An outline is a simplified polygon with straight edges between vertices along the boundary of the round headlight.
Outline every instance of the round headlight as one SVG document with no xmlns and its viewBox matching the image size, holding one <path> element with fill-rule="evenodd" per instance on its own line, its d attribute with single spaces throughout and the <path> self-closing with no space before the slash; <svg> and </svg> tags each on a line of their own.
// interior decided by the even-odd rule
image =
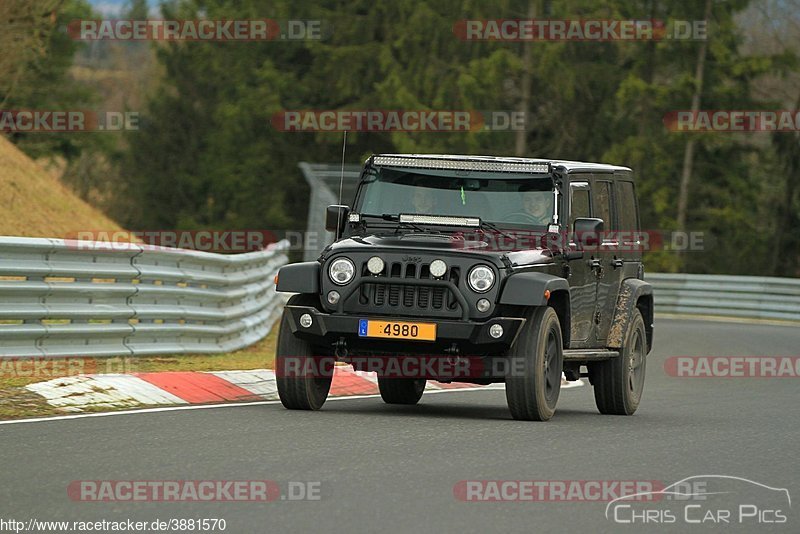
<svg viewBox="0 0 800 534">
<path fill-rule="evenodd" d="M 468 284 L 472 290 L 479 293 L 483 293 L 489 290 L 493 285 L 495 278 L 493 270 L 487 266 L 483 265 L 478 265 L 471 269 L 468 275 Z"/>
<path fill-rule="evenodd" d="M 437 259 L 432 261 L 429 267 L 431 275 L 438 278 L 444 276 L 446 272 L 447 268 L 446 264 L 443 260 Z"/>
<path fill-rule="evenodd" d="M 330 278 L 336 285 L 345 285 L 352 281 L 355 274 L 355 267 L 353 263 L 350 259 L 342 257 L 335 260 L 330 264 L 329 271 Z"/>
<path fill-rule="evenodd" d="M 377 256 L 373 256 L 368 260 L 367 264 L 367 268 L 370 273 L 374 275 L 378 275 L 383 271 L 384 267 L 384 262 L 381 258 Z"/>
</svg>

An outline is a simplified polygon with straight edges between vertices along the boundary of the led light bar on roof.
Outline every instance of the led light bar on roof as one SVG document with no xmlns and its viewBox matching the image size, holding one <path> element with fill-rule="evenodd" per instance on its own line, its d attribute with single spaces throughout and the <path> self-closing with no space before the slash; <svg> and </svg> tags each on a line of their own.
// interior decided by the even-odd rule
<svg viewBox="0 0 800 534">
<path fill-rule="evenodd" d="M 398 221 L 402 223 L 440 225 L 449 226 L 455 226 L 480 227 L 480 219 L 476 217 L 443 216 L 431 215 L 407 214 L 400 214 Z"/>
<path fill-rule="evenodd" d="M 430 158 L 387 156 L 376 156 L 373 161 L 375 165 L 387 166 L 455 170 L 485 171 L 494 172 L 537 173 L 549 173 L 549 165 L 545 163 L 538 163 L 480 160 L 440 158 Z"/>
</svg>

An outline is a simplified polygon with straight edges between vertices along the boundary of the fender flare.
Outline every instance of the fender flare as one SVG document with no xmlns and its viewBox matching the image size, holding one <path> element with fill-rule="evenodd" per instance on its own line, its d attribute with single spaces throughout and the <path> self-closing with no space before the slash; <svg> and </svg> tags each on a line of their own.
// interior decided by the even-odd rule
<svg viewBox="0 0 800 534">
<path fill-rule="evenodd" d="M 652 349 L 653 337 L 653 286 L 646 281 L 634 278 L 630 278 L 622 281 L 608 338 L 607 344 L 608 348 L 621 348 L 638 303 L 641 298 L 645 297 L 645 307 L 642 311 L 647 337 L 647 354 Z"/>
<path fill-rule="evenodd" d="M 529 306 L 546 306 L 548 302 L 544 295 L 546 289 L 552 293 L 564 289 L 569 295 L 569 284 L 564 278 L 541 272 L 522 272 L 510 275 L 506 280 L 499 298 L 499 304 Z"/>
<path fill-rule="evenodd" d="M 283 292 L 301 293 L 318 295 L 320 290 L 320 263 L 315 261 L 290 264 L 281 267 L 278 272 L 276 291 Z"/>
</svg>

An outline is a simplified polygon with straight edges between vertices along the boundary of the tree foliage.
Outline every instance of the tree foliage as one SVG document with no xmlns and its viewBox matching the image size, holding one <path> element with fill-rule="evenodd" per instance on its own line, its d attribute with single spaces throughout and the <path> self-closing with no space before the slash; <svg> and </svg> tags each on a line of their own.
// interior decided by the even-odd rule
<svg viewBox="0 0 800 534">
<path fill-rule="evenodd" d="M 767 82 L 791 87 L 800 40 L 779 48 L 754 46 L 742 19 L 760 8 L 785 9 L 787 0 L 714 0 L 711 5 L 702 87 L 695 78 L 700 41 L 533 42 L 462 41 L 452 31 L 457 20 L 544 17 L 554 19 L 654 19 L 666 21 L 703 19 L 705 2 L 669 2 L 661 0 L 497 0 L 491 3 L 472 0 L 316 1 L 172 0 L 161 3 L 162 18 L 252 19 L 256 18 L 321 20 L 330 33 L 323 40 L 254 42 L 159 42 L 153 44 L 163 75 L 147 99 L 140 130 L 128 134 L 126 147 L 113 158 L 119 178 L 114 214 L 130 228 L 303 228 L 306 215 L 307 190 L 297 168 L 298 161 L 337 162 L 341 155 L 341 133 L 280 132 L 269 124 L 274 113 L 299 109 L 516 110 L 526 106 L 530 118 L 522 143 L 528 156 L 608 162 L 632 167 L 637 175 L 643 228 L 668 232 L 676 229 L 681 165 L 689 138 L 694 150 L 686 230 L 705 233 L 706 251 L 678 255 L 664 251 L 649 253 L 648 267 L 653 270 L 799 275 L 800 244 L 794 231 L 777 232 L 783 250 L 778 258 L 766 236 L 800 221 L 798 137 L 793 134 L 674 133 L 665 128 L 664 115 L 671 111 L 688 109 L 697 87 L 702 109 L 774 109 L 793 105 L 762 89 Z M 515 154 L 515 132 L 476 131 L 466 133 L 352 132 L 348 135 L 347 162 L 359 162 L 374 152 L 421 152 Z M 136 0 L 130 9 L 146 10 L 146 2 Z M 762 30 L 772 23 L 768 17 L 761 20 Z"/>
</svg>

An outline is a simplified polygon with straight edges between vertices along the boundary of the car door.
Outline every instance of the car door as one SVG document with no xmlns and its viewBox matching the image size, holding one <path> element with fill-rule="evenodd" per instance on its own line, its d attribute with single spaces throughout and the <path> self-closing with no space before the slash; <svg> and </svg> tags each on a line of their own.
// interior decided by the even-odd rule
<svg viewBox="0 0 800 534">
<path fill-rule="evenodd" d="M 635 183 L 628 177 L 615 181 L 616 198 L 620 251 L 619 257 L 624 261 L 621 276 L 622 280 L 638 277 L 641 265 L 642 251 L 645 242 L 640 227 L 638 208 L 636 200 Z"/>
<path fill-rule="evenodd" d="M 591 345 L 593 330 L 593 323 L 596 305 L 596 289 L 597 283 L 595 275 L 590 266 L 588 254 L 585 258 L 569 261 L 569 278 L 571 301 L 571 348 L 579 348 Z M 570 206 L 568 235 L 572 237 L 575 219 L 591 217 L 591 205 L 590 186 L 588 178 L 584 180 L 578 177 L 570 185 Z M 576 243 L 570 242 L 570 248 L 577 248 Z"/>
<path fill-rule="evenodd" d="M 623 262 L 619 253 L 619 244 L 617 240 L 617 224 L 616 207 L 614 199 L 614 183 L 611 175 L 598 174 L 593 178 L 591 186 L 593 216 L 604 220 L 604 231 L 600 243 L 595 252 L 594 268 L 597 284 L 597 296 L 594 320 L 595 330 L 595 340 L 598 346 L 605 346 L 613 317 L 620 286 Z"/>
</svg>

